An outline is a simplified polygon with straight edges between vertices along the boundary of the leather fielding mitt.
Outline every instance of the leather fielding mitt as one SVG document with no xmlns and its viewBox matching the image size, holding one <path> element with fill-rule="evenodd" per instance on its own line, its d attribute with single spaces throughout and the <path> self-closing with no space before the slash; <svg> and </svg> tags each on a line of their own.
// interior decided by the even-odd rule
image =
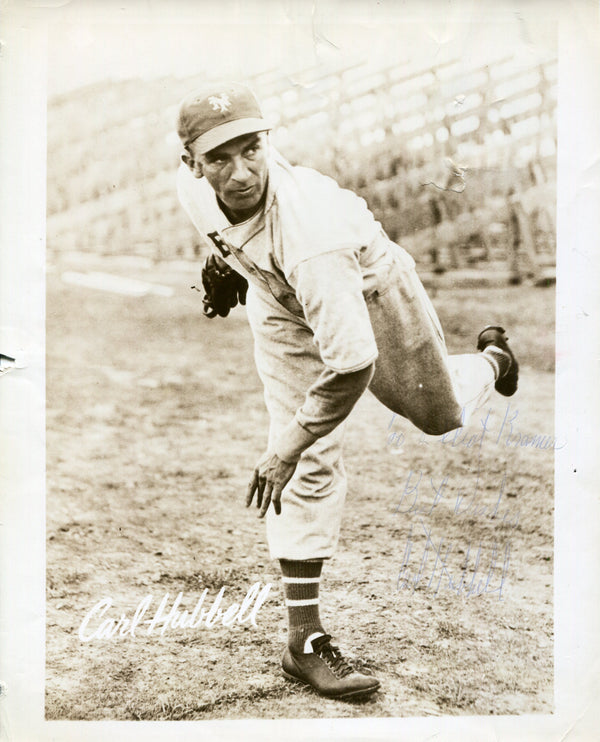
<svg viewBox="0 0 600 742">
<path fill-rule="evenodd" d="M 247 280 L 215 255 L 210 254 L 206 259 L 202 267 L 201 278 L 204 291 L 203 302 L 203 312 L 206 317 L 211 318 L 218 316 L 227 317 L 231 309 L 240 304 L 245 305 L 248 286 Z"/>
</svg>

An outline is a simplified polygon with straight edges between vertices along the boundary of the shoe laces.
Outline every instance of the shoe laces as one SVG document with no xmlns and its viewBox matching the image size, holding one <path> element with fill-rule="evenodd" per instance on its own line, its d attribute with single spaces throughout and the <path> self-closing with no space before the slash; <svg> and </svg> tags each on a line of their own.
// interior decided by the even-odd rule
<svg viewBox="0 0 600 742">
<path fill-rule="evenodd" d="M 315 639 L 312 643 L 314 652 L 322 659 L 323 659 L 332 671 L 338 678 L 342 678 L 354 672 L 354 668 L 346 661 L 338 647 L 331 644 L 330 641 L 332 637 L 326 634 Z"/>
</svg>

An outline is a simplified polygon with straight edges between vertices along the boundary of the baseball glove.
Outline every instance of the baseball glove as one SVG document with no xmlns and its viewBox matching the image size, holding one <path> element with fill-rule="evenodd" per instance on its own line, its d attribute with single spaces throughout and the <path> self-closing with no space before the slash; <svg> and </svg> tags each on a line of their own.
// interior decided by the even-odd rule
<svg viewBox="0 0 600 742">
<path fill-rule="evenodd" d="M 203 297 L 203 312 L 209 319 L 217 316 L 226 317 L 232 308 L 239 303 L 245 305 L 248 284 L 245 278 L 229 267 L 226 263 L 216 256 L 211 254 L 206 259 L 203 265 L 201 275 L 203 288 L 205 293 Z"/>
</svg>

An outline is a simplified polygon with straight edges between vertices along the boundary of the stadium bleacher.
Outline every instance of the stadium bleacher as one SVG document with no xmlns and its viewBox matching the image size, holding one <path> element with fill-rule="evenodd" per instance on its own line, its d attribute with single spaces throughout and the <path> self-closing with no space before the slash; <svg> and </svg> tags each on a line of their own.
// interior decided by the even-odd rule
<svg viewBox="0 0 600 742">
<path fill-rule="evenodd" d="M 265 115 L 275 124 L 272 139 L 281 152 L 294 163 L 315 167 L 363 196 L 392 239 L 406 246 L 421 266 L 438 272 L 503 264 L 515 280 L 520 280 L 519 255 L 524 253 L 528 277 L 555 261 L 556 107 L 557 59 L 525 67 L 508 57 L 467 72 L 456 60 L 415 72 L 400 65 L 375 70 L 365 62 L 335 68 L 300 71 L 296 85 L 273 70 L 246 80 L 263 102 Z M 201 80 L 192 78 L 98 83 L 49 100 L 48 112 L 47 248 L 51 257 L 75 251 L 107 255 L 140 255 L 155 261 L 175 258 L 198 259 L 200 250 L 195 231 L 177 201 L 174 181 L 181 148 L 173 129 L 179 100 Z"/>
</svg>

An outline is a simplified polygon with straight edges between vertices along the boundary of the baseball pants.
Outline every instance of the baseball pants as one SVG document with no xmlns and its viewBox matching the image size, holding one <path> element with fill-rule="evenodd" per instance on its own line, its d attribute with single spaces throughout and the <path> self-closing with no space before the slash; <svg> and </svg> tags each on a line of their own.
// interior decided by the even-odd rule
<svg viewBox="0 0 600 742">
<path fill-rule="evenodd" d="M 420 429 L 430 434 L 441 434 L 466 424 L 472 412 L 487 402 L 495 381 L 492 367 L 481 354 L 448 355 L 439 319 L 416 273 L 412 260 L 396 259 L 384 284 L 366 298 L 379 353 L 375 373 L 369 388 L 385 406 L 410 420 Z M 331 557 L 336 550 L 347 486 L 342 456 L 345 422 L 320 439 L 302 454 L 294 475 L 283 493 L 281 515 L 269 508 L 266 519 L 268 545 L 273 559 L 304 560 Z M 287 311 L 267 292 L 251 285 L 247 299 L 247 312 L 255 343 L 255 363 L 264 386 L 266 406 L 270 417 L 269 447 L 304 402 L 306 392 L 323 371 L 323 364 L 311 331 L 301 318 Z"/>
</svg>

